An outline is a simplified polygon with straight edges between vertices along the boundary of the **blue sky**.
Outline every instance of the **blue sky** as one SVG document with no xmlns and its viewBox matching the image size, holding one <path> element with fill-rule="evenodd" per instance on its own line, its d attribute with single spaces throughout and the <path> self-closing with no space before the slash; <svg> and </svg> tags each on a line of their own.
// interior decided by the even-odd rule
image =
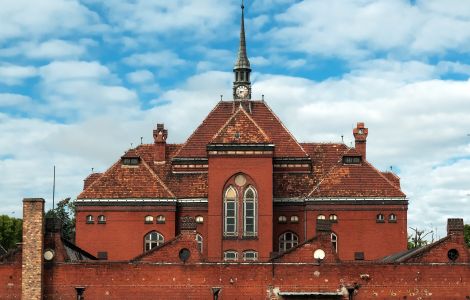
<svg viewBox="0 0 470 300">
<path fill-rule="evenodd" d="M 169 142 L 183 142 L 223 95 L 226 100 L 231 96 L 232 69 L 238 45 L 240 1 L 190 0 L 161 1 L 157 0 L 37 0 L 2 1 L 0 12 L 0 171 L 0 213 L 21 216 L 21 199 L 25 197 L 44 197 L 51 205 L 53 165 L 57 165 L 57 198 L 74 197 L 81 191 L 83 180 L 92 170 L 104 171 L 132 144 L 151 141 L 152 130 L 157 122 L 164 122 L 169 130 Z M 466 1 L 387 1 L 383 0 L 329 1 L 255 0 L 245 2 L 248 52 L 253 68 L 253 97 L 259 99 L 262 95 L 299 141 L 339 142 L 344 134 L 346 143 L 352 143 L 352 129 L 357 121 L 364 121 L 369 128 L 368 159 L 380 170 L 391 167 L 398 172 L 410 201 L 409 225 L 437 229 L 439 237 L 443 235 L 447 217 L 462 217 L 470 224 L 470 116 L 470 4 Z"/>
</svg>

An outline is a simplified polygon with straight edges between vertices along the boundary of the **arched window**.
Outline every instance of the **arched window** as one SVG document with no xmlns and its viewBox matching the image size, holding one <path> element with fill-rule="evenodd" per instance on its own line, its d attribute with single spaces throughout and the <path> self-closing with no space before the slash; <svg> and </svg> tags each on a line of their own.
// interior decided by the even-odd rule
<svg viewBox="0 0 470 300">
<path fill-rule="evenodd" d="M 243 260 L 246 261 L 257 261 L 258 259 L 258 252 L 253 250 L 247 250 L 243 252 Z"/>
<path fill-rule="evenodd" d="M 299 221 L 299 217 L 297 215 L 293 215 L 292 217 L 291 215 L 290 222 L 293 223 L 298 223 Z"/>
<path fill-rule="evenodd" d="M 390 213 L 388 220 L 390 223 L 394 223 L 397 222 L 397 217 L 396 215 L 392 213 L 391 215 Z"/>
<path fill-rule="evenodd" d="M 235 188 L 230 186 L 225 190 L 224 201 L 224 235 L 229 236 L 237 236 L 237 192 Z"/>
<path fill-rule="evenodd" d="M 146 217 L 145 215 L 144 223 L 148 224 L 152 224 L 154 219 L 153 216 L 149 215 L 147 215 Z"/>
<path fill-rule="evenodd" d="M 233 250 L 229 250 L 224 252 L 224 260 L 227 261 L 234 261 L 238 260 L 238 252 Z"/>
<path fill-rule="evenodd" d="M 244 236 L 256 236 L 257 231 L 256 230 L 256 211 L 257 201 L 256 192 L 254 188 L 250 186 L 246 190 L 244 194 L 243 206 L 244 208 L 244 233 L 243 231 Z"/>
<path fill-rule="evenodd" d="M 144 250 L 147 251 L 148 251 L 153 248 L 162 245 L 164 242 L 164 236 L 159 233 L 155 231 L 151 231 L 153 232 L 149 232 L 144 238 Z"/>
<path fill-rule="evenodd" d="M 298 245 L 298 237 L 295 233 L 291 232 L 285 232 L 285 233 L 279 236 L 279 252 L 283 252 L 289 249 Z"/>
<path fill-rule="evenodd" d="M 283 215 L 282 215 L 278 217 L 278 223 L 286 223 L 287 221 L 287 217 Z"/>
<path fill-rule="evenodd" d="M 106 222 L 106 217 L 103 215 L 99 215 L 98 218 L 98 224 L 105 224 Z"/>
<path fill-rule="evenodd" d="M 196 216 L 195 221 L 197 222 L 195 223 L 201 224 L 205 221 L 204 220 L 203 216 Z"/>
<path fill-rule="evenodd" d="M 376 222 L 379 223 L 383 223 L 384 221 L 384 215 L 382 214 L 377 214 L 376 218 Z"/>
<path fill-rule="evenodd" d="M 325 220 L 326 219 L 325 215 L 321 214 L 320 213 L 317 217 L 318 220 Z"/>
<path fill-rule="evenodd" d="M 329 216 L 329 220 L 334 223 L 338 222 L 338 218 L 336 214 L 330 214 Z"/>
<path fill-rule="evenodd" d="M 163 215 L 158 215 L 156 219 L 156 222 L 159 224 L 164 224 L 166 220 L 165 216 Z"/>
<path fill-rule="evenodd" d="M 88 224 L 92 224 L 94 223 L 94 219 L 92 215 L 87 215 L 86 218 L 86 223 Z"/>
<path fill-rule="evenodd" d="M 196 238 L 198 250 L 202 253 L 203 251 L 203 239 L 202 235 L 198 234 L 196 234 Z"/>
<path fill-rule="evenodd" d="M 336 253 L 338 250 L 338 238 L 336 234 L 335 233 L 331 233 L 331 242 L 333 247 Z"/>
</svg>

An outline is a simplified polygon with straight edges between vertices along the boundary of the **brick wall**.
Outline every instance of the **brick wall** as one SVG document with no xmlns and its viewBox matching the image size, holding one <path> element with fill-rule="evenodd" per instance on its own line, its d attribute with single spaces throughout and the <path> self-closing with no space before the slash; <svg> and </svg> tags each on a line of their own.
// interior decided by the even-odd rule
<svg viewBox="0 0 470 300">
<path fill-rule="evenodd" d="M 44 233 L 44 199 L 32 198 L 23 200 L 23 238 L 22 261 L 22 299 L 37 300 L 42 299 L 42 291 L 43 259 L 44 243 L 43 239 Z"/>
</svg>

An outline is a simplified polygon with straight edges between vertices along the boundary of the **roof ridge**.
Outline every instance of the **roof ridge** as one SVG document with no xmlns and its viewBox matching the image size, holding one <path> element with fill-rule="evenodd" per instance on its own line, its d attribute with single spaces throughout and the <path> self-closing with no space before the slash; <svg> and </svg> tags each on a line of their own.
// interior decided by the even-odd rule
<svg viewBox="0 0 470 300">
<path fill-rule="evenodd" d="M 178 150 L 173 156 L 174 157 L 178 157 L 180 152 L 184 149 L 188 142 L 195 134 L 204 124 L 204 123 L 208 118 L 223 102 L 221 99 L 214 108 L 208 113 L 200 124 L 196 127 L 192 133 L 186 140 Z M 229 103 L 228 101 L 227 103 Z"/>
<path fill-rule="evenodd" d="M 364 164 L 365 163 L 375 171 L 377 172 L 379 176 L 380 176 L 384 179 L 394 188 L 399 191 L 406 197 L 406 196 L 401 189 L 402 188 L 397 187 L 395 183 L 391 182 L 381 171 L 376 168 L 370 163 L 366 160 L 363 160 Z"/>
<path fill-rule="evenodd" d="M 329 171 L 325 174 L 318 183 L 307 196 L 307 198 L 311 196 L 323 182 L 323 181 L 327 179 L 334 170 L 338 168 L 338 165 L 333 165 Z M 341 157 L 345 154 L 345 153 L 351 149 L 350 147 L 346 146 L 346 149 L 341 153 Z M 341 158 L 337 161 L 337 163 L 341 161 L 343 159 Z"/>
<path fill-rule="evenodd" d="M 246 111 L 243 107 L 244 106 L 240 106 L 226 122 L 220 128 L 217 132 L 213 137 L 209 143 L 212 143 L 218 136 L 241 111 L 243 112 L 246 117 L 250 120 L 267 140 L 271 140 L 269 137 L 261 127 L 257 123 Z"/>
<path fill-rule="evenodd" d="M 398 258 L 397 258 L 396 262 L 405 262 L 409 259 L 430 249 L 439 244 L 450 238 L 450 235 L 448 235 L 432 243 L 419 248 L 413 249 L 408 253 L 405 252 L 403 256 Z"/>
<path fill-rule="evenodd" d="M 80 196 L 83 194 L 92 187 L 99 181 L 108 173 L 122 160 L 120 159 L 119 159 L 110 167 L 104 172 L 95 180 L 79 194 L 76 199 L 80 199 Z"/>
<path fill-rule="evenodd" d="M 141 159 L 141 160 L 144 165 L 163 187 L 171 196 L 171 197 L 176 198 L 176 197 L 174 194 L 161 179 L 153 170 L 147 163 L 144 159 Z"/>
<path fill-rule="evenodd" d="M 273 111 L 266 102 L 262 102 L 265 106 L 271 113 L 276 119 L 283 128 L 289 135 L 296 144 L 298 145 L 305 155 L 305 156 L 310 157 L 303 147 L 302 147 L 296 139 L 283 123 L 279 118 Z"/>
</svg>

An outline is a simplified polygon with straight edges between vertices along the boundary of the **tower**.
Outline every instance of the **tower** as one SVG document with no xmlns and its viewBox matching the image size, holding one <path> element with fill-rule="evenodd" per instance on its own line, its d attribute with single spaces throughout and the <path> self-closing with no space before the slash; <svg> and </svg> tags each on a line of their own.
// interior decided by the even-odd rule
<svg viewBox="0 0 470 300">
<path fill-rule="evenodd" d="M 251 99 L 251 89 L 250 74 L 251 72 L 250 63 L 247 56 L 246 49 L 246 44 L 244 22 L 244 6 L 242 1 L 241 10 L 242 10 L 241 19 L 240 40 L 239 49 L 236 62 L 233 71 L 234 71 L 235 79 L 233 85 L 233 96 L 234 100 L 247 100 Z"/>
</svg>

